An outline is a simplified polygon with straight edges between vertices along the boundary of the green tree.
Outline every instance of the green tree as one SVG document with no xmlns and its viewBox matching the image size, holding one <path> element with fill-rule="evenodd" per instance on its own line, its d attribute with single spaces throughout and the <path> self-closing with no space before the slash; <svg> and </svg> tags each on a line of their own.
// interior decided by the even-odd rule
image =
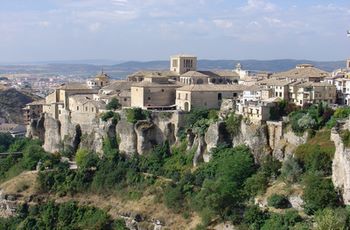
<svg viewBox="0 0 350 230">
<path fill-rule="evenodd" d="M 302 169 L 299 164 L 293 157 L 290 157 L 286 160 L 285 160 L 282 166 L 281 171 L 281 176 L 284 180 L 284 181 L 289 183 L 293 183 L 298 181 L 302 173 Z"/>
<path fill-rule="evenodd" d="M 317 211 L 323 209 L 327 207 L 336 207 L 339 201 L 339 199 L 332 182 L 329 178 L 323 178 L 320 176 L 313 173 L 309 173 L 311 174 L 306 175 L 304 179 L 304 183 L 305 187 L 304 191 L 303 198 L 305 202 L 304 208 L 307 213 L 312 214 Z"/>
<path fill-rule="evenodd" d="M 319 230 L 329 229 L 336 230 L 345 230 L 350 225 L 349 218 L 349 213 L 344 209 L 333 209 L 327 208 L 317 212 L 315 216 L 316 228 L 314 229 Z"/>
<path fill-rule="evenodd" d="M 121 108 L 121 104 L 120 104 L 118 99 L 114 97 L 115 98 L 112 98 L 110 102 L 106 105 L 106 109 L 109 110 L 115 110 Z"/>
</svg>

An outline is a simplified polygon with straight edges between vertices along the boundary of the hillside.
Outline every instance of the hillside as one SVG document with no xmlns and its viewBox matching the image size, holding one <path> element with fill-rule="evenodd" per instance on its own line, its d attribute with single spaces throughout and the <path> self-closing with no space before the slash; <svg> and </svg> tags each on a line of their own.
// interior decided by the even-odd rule
<svg viewBox="0 0 350 230">
<path fill-rule="evenodd" d="M 78 64 L 72 61 L 65 63 L 30 64 L 24 65 L 0 65 L 0 74 L 34 74 L 47 76 L 54 75 L 70 75 L 85 76 L 87 77 L 95 74 L 102 69 L 114 78 L 122 78 L 133 72 L 141 70 L 165 70 L 169 68 L 169 60 L 160 60 L 158 61 L 149 61 L 145 62 L 135 61 L 131 61 L 120 63 L 113 65 L 102 64 L 98 63 L 94 64 Z M 298 64 L 308 63 L 327 71 L 332 71 L 336 69 L 345 67 L 345 61 L 322 61 L 324 62 L 307 60 L 283 59 L 277 60 L 198 60 L 198 68 L 202 70 L 225 69 L 233 69 L 237 63 L 241 63 L 244 69 L 250 70 L 261 71 L 276 72 L 285 71 L 293 68 Z"/>
<path fill-rule="evenodd" d="M 7 122 L 14 123 L 23 123 L 23 113 L 22 108 L 24 108 L 26 104 L 31 102 L 39 98 L 37 98 L 29 93 L 16 90 L 17 89 L 9 88 L 4 88 L 0 89 L 0 118 L 4 118 Z"/>
</svg>

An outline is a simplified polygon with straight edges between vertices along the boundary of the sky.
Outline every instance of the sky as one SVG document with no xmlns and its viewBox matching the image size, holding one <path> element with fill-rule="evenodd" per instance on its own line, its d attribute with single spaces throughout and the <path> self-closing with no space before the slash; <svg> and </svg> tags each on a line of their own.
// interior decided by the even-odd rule
<svg viewBox="0 0 350 230">
<path fill-rule="evenodd" d="M 345 35 L 350 26 L 350 0 L 344 0 L 180 0 L 0 0 L 0 63 L 15 63 L 41 61 L 102 59 L 119 61 L 136 60 L 144 61 L 153 60 L 165 60 L 175 54 L 194 54 L 200 59 L 253 59 L 266 60 L 287 58 L 296 59 L 325 60 L 343 60 L 350 57 L 350 39 Z"/>
</svg>

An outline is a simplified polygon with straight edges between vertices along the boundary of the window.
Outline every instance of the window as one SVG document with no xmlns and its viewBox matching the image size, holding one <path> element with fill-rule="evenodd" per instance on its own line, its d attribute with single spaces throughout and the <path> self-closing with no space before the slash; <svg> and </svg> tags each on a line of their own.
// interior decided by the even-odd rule
<svg viewBox="0 0 350 230">
<path fill-rule="evenodd" d="M 161 92 L 164 92 L 164 89 L 161 89 Z"/>
<path fill-rule="evenodd" d="M 218 93 L 218 100 L 222 100 L 222 93 Z"/>
<path fill-rule="evenodd" d="M 151 100 L 151 97 L 148 97 L 148 100 Z"/>
<path fill-rule="evenodd" d="M 88 111 L 88 107 L 87 108 L 86 106 L 85 111 Z"/>
<path fill-rule="evenodd" d="M 180 99 L 180 93 L 178 93 L 178 99 Z"/>
<path fill-rule="evenodd" d="M 77 106 L 77 111 L 79 111 L 79 106 Z"/>
<path fill-rule="evenodd" d="M 188 100 L 188 94 L 186 92 L 185 99 L 186 100 Z"/>
<path fill-rule="evenodd" d="M 233 97 L 237 97 L 237 93 L 233 93 Z"/>
<path fill-rule="evenodd" d="M 91 112 L 94 112 L 94 108 L 90 109 L 93 111 Z"/>
<path fill-rule="evenodd" d="M 124 98 L 125 103 L 127 100 L 127 98 Z"/>
<path fill-rule="evenodd" d="M 282 97 L 282 92 L 281 93 L 280 91 L 279 96 Z"/>
</svg>

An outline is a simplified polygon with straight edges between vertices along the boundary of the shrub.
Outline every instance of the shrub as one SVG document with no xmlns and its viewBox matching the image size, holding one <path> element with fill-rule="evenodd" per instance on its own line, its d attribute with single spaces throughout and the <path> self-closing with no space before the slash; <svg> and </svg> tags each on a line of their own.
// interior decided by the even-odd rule
<svg viewBox="0 0 350 230">
<path fill-rule="evenodd" d="M 168 208 L 177 212 L 179 212 L 182 206 L 183 198 L 184 200 L 184 195 L 181 190 L 181 186 L 177 185 L 178 186 L 170 185 L 166 187 L 166 188 L 164 191 L 164 202 L 165 204 Z"/>
<path fill-rule="evenodd" d="M 302 169 L 299 164 L 293 157 L 289 157 L 287 160 L 286 159 L 282 165 L 281 172 L 281 176 L 284 180 L 285 182 L 292 183 L 296 182 L 299 180 L 302 173 Z"/>
<path fill-rule="evenodd" d="M 120 104 L 118 99 L 116 98 L 112 98 L 110 102 L 106 105 L 106 109 L 109 110 L 115 110 L 121 108 L 121 104 Z"/>
<path fill-rule="evenodd" d="M 331 179 L 327 178 L 322 178 L 321 176 L 311 173 L 306 175 L 304 179 L 304 183 L 305 187 L 304 191 L 303 198 L 305 202 L 305 213 L 312 214 L 319 210 L 323 209 L 327 207 L 336 207 L 339 201 L 338 195 L 335 190 Z"/>
<path fill-rule="evenodd" d="M 350 131 L 346 129 L 347 130 L 342 130 L 340 134 L 340 135 L 345 147 L 349 148 L 350 146 Z"/>
<path fill-rule="evenodd" d="M 189 128 L 194 126 L 192 125 L 194 124 L 199 120 L 204 119 L 208 119 L 209 111 L 209 110 L 202 108 L 193 108 L 190 112 L 185 115 L 185 126 Z"/>
<path fill-rule="evenodd" d="M 142 120 L 148 119 L 150 117 L 150 113 L 149 111 L 145 111 L 140 108 L 133 108 L 129 109 L 126 109 L 126 117 L 128 122 L 131 123 L 135 124 L 137 121 Z"/>
<path fill-rule="evenodd" d="M 337 230 L 346 229 L 350 225 L 349 212 L 344 209 L 338 208 L 340 209 L 333 209 L 327 208 L 317 212 L 315 215 L 315 221 L 317 225 L 316 230 L 331 229 Z"/>
<path fill-rule="evenodd" d="M 225 122 L 226 122 L 226 127 L 228 132 L 233 136 L 235 136 L 239 133 L 240 129 L 240 128 L 242 117 L 241 115 L 237 115 L 233 113 L 231 113 L 227 118 Z"/>
<path fill-rule="evenodd" d="M 290 204 L 286 196 L 282 195 L 274 194 L 270 196 L 267 201 L 269 206 L 280 209 L 284 209 L 289 207 L 290 205 Z"/>
<path fill-rule="evenodd" d="M 261 229 L 265 221 L 268 217 L 267 213 L 263 211 L 259 210 L 261 209 L 256 205 L 255 205 L 248 207 L 245 211 L 243 217 L 243 222 L 248 225 L 250 229 L 257 230 Z"/>
<path fill-rule="evenodd" d="M 247 179 L 245 183 L 245 189 L 246 193 L 250 195 L 250 196 L 254 196 L 259 194 L 263 194 L 266 190 L 268 186 L 268 182 L 269 182 L 267 177 L 263 172 L 259 172 L 255 174 Z"/>
<path fill-rule="evenodd" d="M 102 113 L 101 118 L 104 122 L 106 122 L 111 118 L 112 118 L 112 122 L 115 124 L 118 123 L 119 119 L 120 121 L 120 116 L 119 114 L 112 111 L 109 111 L 105 113 Z"/>
</svg>

